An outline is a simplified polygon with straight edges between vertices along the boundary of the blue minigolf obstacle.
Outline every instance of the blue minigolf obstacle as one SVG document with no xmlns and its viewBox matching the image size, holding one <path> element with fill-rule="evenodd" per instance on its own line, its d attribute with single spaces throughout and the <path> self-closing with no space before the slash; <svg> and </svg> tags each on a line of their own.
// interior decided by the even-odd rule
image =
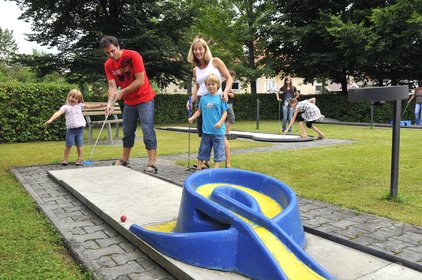
<svg viewBox="0 0 422 280">
<path fill-rule="evenodd" d="M 254 279 L 335 279 L 303 250 L 306 242 L 295 193 L 285 184 L 274 178 L 259 173 L 234 169 L 207 169 L 193 174 L 185 180 L 183 192 L 176 225 L 166 231 L 156 231 L 133 224 L 129 230 L 164 254 L 186 263 L 197 266 L 213 269 L 236 272 Z"/>
</svg>

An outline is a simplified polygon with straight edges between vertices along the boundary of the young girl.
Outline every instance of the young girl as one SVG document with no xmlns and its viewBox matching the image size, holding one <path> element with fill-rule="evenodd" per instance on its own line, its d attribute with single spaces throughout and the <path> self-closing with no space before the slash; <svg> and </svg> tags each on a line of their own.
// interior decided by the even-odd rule
<svg viewBox="0 0 422 280">
<path fill-rule="evenodd" d="M 276 92 L 276 97 L 278 101 L 278 102 L 282 102 L 282 110 L 283 114 L 282 125 L 282 131 L 283 133 L 286 129 L 286 124 L 292 120 L 293 115 L 293 111 L 294 110 L 289 107 L 289 103 L 292 98 L 298 98 L 298 92 L 295 86 L 293 86 L 292 81 L 292 77 L 288 76 L 284 78 L 284 83 L 280 90 Z M 290 134 L 292 131 L 287 130 Z"/>
<path fill-rule="evenodd" d="M 226 139 L 225 136 L 226 128 L 224 122 L 227 116 L 228 104 L 222 100 L 220 94 L 218 93 L 220 86 L 220 78 L 214 74 L 209 74 L 205 80 L 205 84 L 209 93 L 203 96 L 200 100 L 198 110 L 187 120 L 190 124 L 197 118 L 202 115 L 203 122 L 202 127 L 203 133 L 197 159 L 197 170 L 202 170 L 202 164 L 210 160 L 211 150 L 214 149 L 214 156 L 215 168 L 220 167 L 220 162 L 226 160 L 225 155 L 225 143 Z"/>
<path fill-rule="evenodd" d="M 290 107 L 294 110 L 293 116 L 288 126 L 284 132 L 284 135 L 294 123 L 296 119 L 298 120 L 301 132 L 301 137 L 306 139 L 307 135 L 304 126 L 304 121 L 306 121 L 306 126 L 314 131 L 319 135 L 316 139 L 321 140 L 325 138 L 325 136 L 314 124 L 314 122 L 321 121 L 326 117 L 323 115 L 321 115 L 320 110 L 315 104 L 316 102 L 316 98 L 313 98 L 299 102 L 295 97 L 289 103 Z"/>
<path fill-rule="evenodd" d="M 78 158 L 76 161 L 76 165 L 82 165 L 83 161 L 82 160 L 83 131 L 83 129 L 86 124 L 86 122 L 81 111 L 85 108 L 91 109 L 100 108 L 105 108 L 105 104 L 92 105 L 84 104 L 83 96 L 81 92 L 77 89 L 73 89 L 67 94 L 66 104 L 61 107 L 58 111 L 53 114 L 49 120 L 45 122 L 46 128 L 53 121 L 63 114 L 65 114 L 66 122 L 66 145 L 64 151 L 64 158 L 61 164 L 65 166 L 68 165 L 68 159 L 71 147 L 76 144 L 78 154 Z"/>
</svg>

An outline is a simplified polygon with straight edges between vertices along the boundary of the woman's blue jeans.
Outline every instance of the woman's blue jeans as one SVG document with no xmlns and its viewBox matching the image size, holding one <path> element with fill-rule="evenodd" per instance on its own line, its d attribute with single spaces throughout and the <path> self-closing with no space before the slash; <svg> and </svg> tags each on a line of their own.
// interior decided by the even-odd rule
<svg viewBox="0 0 422 280">
<path fill-rule="evenodd" d="M 282 106 L 283 117 L 282 124 L 282 131 L 286 131 L 285 130 L 287 126 L 287 121 L 290 122 L 292 118 L 293 114 L 293 109 L 287 104 Z M 289 132 L 292 132 L 291 128 L 290 127 Z"/>
</svg>

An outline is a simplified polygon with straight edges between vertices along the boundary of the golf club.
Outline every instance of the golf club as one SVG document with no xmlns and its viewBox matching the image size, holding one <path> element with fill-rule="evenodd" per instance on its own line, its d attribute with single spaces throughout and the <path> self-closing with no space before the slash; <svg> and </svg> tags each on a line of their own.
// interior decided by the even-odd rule
<svg viewBox="0 0 422 280">
<path fill-rule="evenodd" d="M 98 135 L 95 143 L 88 159 L 89 160 L 83 161 L 84 166 L 85 165 L 91 165 L 93 164 L 91 160 L 92 156 L 94 152 L 99 139 L 106 123 L 109 116 L 109 114 L 105 114 L 105 118 L 99 133 Z M 111 109 L 114 106 L 115 100 L 113 97 L 111 104 Z M 117 90 L 118 92 L 120 89 L 120 87 L 118 87 Z"/>
<path fill-rule="evenodd" d="M 407 104 L 402 114 L 401 118 L 401 120 L 406 112 L 406 110 L 407 110 L 410 103 L 410 102 L 411 101 L 407 102 Z"/>
<path fill-rule="evenodd" d="M 278 112 L 279 128 L 279 133 L 281 136 L 281 124 L 282 126 L 281 121 L 281 102 L 279 99 L 278 104 L 279 102 L 278 106 L 279 104 L 278 108 L 279 106 L 278 110 L 279 108 Z"/>
<path fill-rule="evenodd" d="M 191 129 L 191 125 L 189 121 L 188 124 L 188 165 L 186 171 L 191 171 L 193 167 L 191 167 L 190 162 L 190 147 Z M 192 105 L 191 96 L 189 96 L 188 103 L 188 117 L 191 117 L 192 115 L 192 111 L 191 107 Z"/>
</svg>

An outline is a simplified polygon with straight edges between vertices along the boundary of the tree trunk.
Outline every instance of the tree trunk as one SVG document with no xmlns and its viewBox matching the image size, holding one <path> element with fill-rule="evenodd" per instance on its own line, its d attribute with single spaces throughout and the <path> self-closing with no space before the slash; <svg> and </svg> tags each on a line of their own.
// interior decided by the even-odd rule
<svg viewBox="0 0 422 280">
<path fill-rule="evenodd" d="M 341 83 L 342 93 L 347 94 L 348 90 L 347 87 L 348 83 L 346 74 L 343 74 L 341 78 Z"/>
<path fill-rule="evenodd" d="M 253 0 L 248 0 L 248 7 L 247 11 L 248 17 L 248 25 L 250 37 L 246 43 L 248 50 L 248 56 L 249 66 L 252 71 L 252 75 L 250 78 L 251 94 L 257 94 L 256 81 L 256 74 L 255 55 L 254 48 L 255 30 L 254 26 L 255 18 L 253 7 L 255 1 Z"/>
</svg>

